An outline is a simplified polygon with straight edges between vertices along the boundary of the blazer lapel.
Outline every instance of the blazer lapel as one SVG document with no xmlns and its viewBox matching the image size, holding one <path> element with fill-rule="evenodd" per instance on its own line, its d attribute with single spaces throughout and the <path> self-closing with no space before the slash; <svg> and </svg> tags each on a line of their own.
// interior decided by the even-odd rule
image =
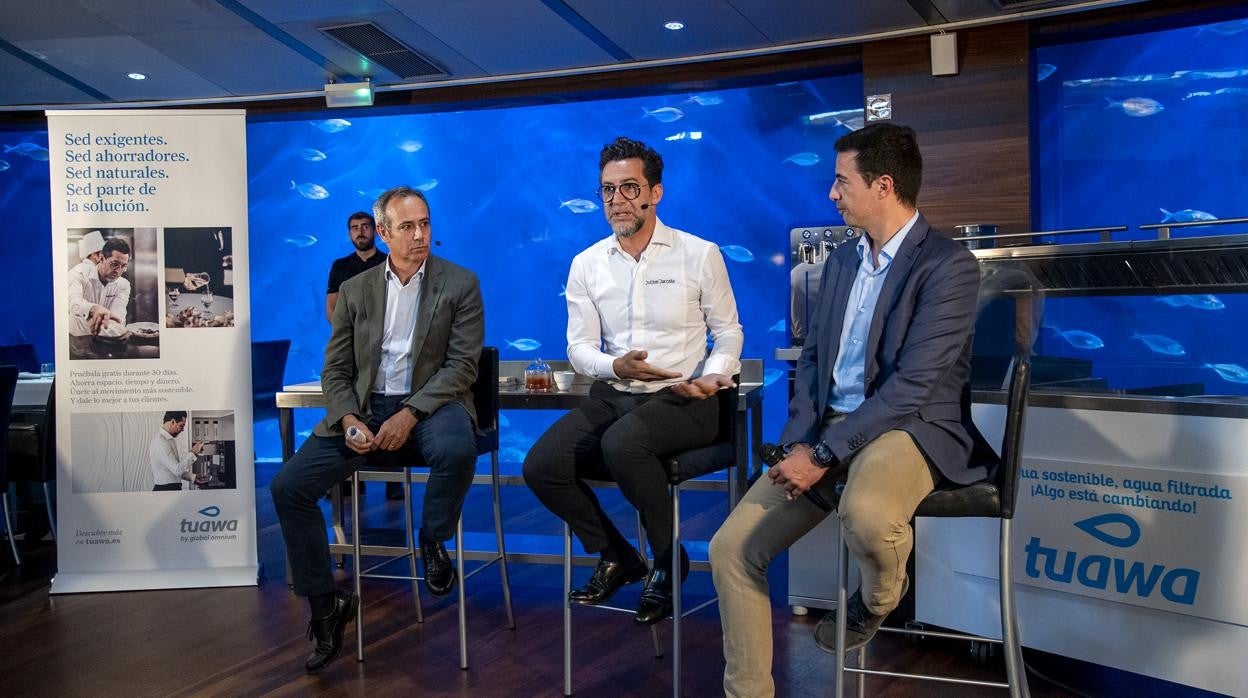
<svg viewBox="0 0 1248 698">
<path fill-rule="evenodd" d="M 891 308 L 896 304 L 898 295 L 905 284 L 917 258 L 919 247 L 931 230 L 921 214 L 906 237 L 892 262 L 877 302 L 868 336 L 867 353 L 867 364 L 864 377 L 868 387 L 873 380 L 876 370 L 876 358 L 884 320 Z"/>
<path fill-rule="evenodd" d="M 825 273 L 835 274 L 824 288 L 824 295 L 818 300 L 823 307 L 820 317 L 828 317 L 828 322 L 821 327 L 820 335 L 816 340 L 829 349 L 820 354 L 827 358 L 819 363 L 819 405 L 826 405 L 831 382 L 833 369 L 839 352 L 842 329 L 850 291 L 857 272 L 857 266 L 860 261 L 856 249 L 856 244 L 845 243 L 839 247 Z"/>
<path fill-rule="evenodd" d="M 358 370 L 367 380 L 367 385 L 371 387 L 375 379 L 380 360 L 382 334 L 384 331 L 386 282 L 385 273 L 388 264 L 384 263 L 366 272 L 366 282 L 363 286 L 363 301 L 361 305 L 363 315 L 357 323 L 357 331 L 362 335 L 356 345 L 364 348 L 365 354 L 359 357 Z"/>
<path fill-rule="evenodd" d="M 444 284 L 444 274 L 439 260 L 431 255 L 425 263 L 425 272 L 422 282 L 417 312 L 417 317 L 413 332 L 410 359 L 413 370 L 413 376 L 430 327 Z M 413 378 L 413 385 L 417 384 Z"/>
</svg>

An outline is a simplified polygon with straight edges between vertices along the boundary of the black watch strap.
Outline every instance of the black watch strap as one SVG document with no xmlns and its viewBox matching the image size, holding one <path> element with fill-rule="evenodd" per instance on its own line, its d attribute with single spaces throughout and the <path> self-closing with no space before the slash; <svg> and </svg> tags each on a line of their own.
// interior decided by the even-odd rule
<svg viewBox="0 0 1248 698">
<path fill-rule="evenodd" d="M 821 439 L 815 446 L 812 452 L 812 457 L 815 464 L 822 468 L 826 469 L 837 463 L 838 459 L 826 442 Z"/>
</svg>

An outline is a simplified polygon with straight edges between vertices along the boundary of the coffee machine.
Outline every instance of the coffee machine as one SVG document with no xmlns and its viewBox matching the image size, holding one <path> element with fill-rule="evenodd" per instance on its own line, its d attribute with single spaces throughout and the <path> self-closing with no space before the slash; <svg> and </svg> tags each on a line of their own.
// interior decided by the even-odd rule
<svg viewBox="0 0 1248 698">
<path fill-rule="evenodd" d="M 829 258 L 834 250 L 845 242 L 856 242 L 862 231 L 843 225 L 818 225 L 792 228 L 789 233 L 790 247 L 790 308 L 788 328 L 792 346 L 797 347 L 804 343 L 810 324 L 810 314 L 814 308 L 825 261 Z"/>
</svg>

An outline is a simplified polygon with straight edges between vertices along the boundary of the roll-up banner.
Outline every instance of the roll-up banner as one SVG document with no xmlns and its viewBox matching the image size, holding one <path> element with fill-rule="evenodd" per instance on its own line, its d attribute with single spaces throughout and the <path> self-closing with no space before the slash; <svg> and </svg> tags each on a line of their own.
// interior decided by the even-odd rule
<svg viewBox="0 0 1248 698">
<path fill-rule="evenodd" d="M 58 566 L 51 593 L 245 585 L 257 583 L 251 387 L 245 132 L 244 112 L 237 110 L 113 110 L 105 111 L 48 111 L 55 310 Z"/>
</svg>

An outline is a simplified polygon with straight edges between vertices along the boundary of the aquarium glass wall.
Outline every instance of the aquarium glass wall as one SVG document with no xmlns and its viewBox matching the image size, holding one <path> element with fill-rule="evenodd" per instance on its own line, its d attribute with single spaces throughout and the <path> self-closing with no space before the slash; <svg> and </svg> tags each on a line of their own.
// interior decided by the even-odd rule
<svg viewBox="0 0 1248 698">
<path fill-rule="evenodd" d="M 1035 81 L 1037 168 L 1033 192 L 1039 231 L 1125 225 L 1131 230 L 1116 234 L 1114 240 L 1155 240 L 1157 232 L 1138 228 L 1144 224 L 1248 218 L 1248 18 L 1035 49 Z M 1053 374 L 1083 388 L 1180 394 L 1248 395 L 1248 364 L 1242 348 L 1248 338 L 1248 300 L 1243 293 L 1224 290 L 1174 293 L 1161 290 L 1132 296 L 1060 297 L 1046 299 L 1035 352 L 1041 357 L 1055 357 L 1064 365 Z M 1235 224 L 1173 230 L 1174 237 L 1244 234 L 1248 226 Z M 1052 242 L 1088 243 L 1094 236 L 1047 239 Z M 1073 370 L 1078 364 L 1086 367 L 1083 384 Z"/>
</svg>

